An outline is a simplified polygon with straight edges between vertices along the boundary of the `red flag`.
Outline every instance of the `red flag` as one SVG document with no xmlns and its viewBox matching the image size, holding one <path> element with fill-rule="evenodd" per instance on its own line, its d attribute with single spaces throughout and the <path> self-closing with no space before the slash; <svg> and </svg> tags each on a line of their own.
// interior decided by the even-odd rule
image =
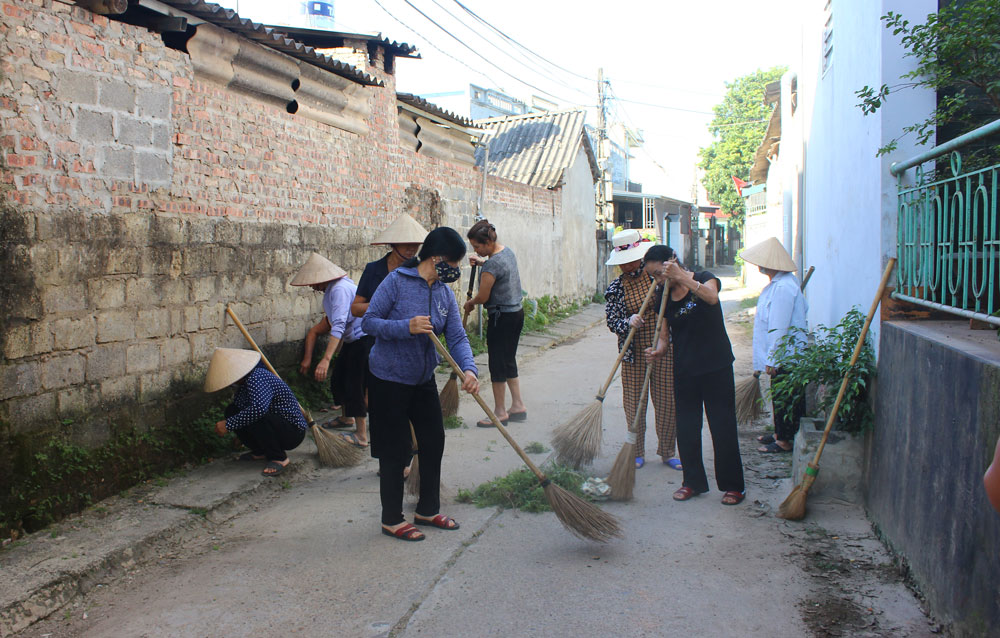
<svg viewBox="0 0 1000 638">
<path fill-rule="evenodd" d="M 742 189 L 750 184 L 742 180 L 735 176 L 731 176 L 737 190 L 738 195 L 742 197 Z"/>
</svg>

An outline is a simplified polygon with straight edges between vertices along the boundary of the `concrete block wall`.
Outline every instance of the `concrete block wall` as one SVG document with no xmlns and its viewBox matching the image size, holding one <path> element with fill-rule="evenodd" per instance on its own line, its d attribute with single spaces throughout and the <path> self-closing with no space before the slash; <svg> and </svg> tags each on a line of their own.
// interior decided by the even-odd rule
<svg viewBox="0 0 1000 638">
<path fill-rule="evenodd" d="M 208 359 L 216 346 L 246 347 L 241 336 L 223 313 L 231 302 L 258 342 L 276 353 L 279 364 L 293 362 L 306 328 L 321 317 L 320 296 L 311 291 L 291 288 L 286 283 L 311 250 L 322 253 L 358 277 L 365 263 L 382 254 L 367 242 L 404 210 L 427 226 L 452 225 L 463 233 L 473 221 L 481 174 L 470 167 L 417 155 L 399 145 L 394 78 L 383 71 L 381 52 L 366 71 L 385 80 L 385 88 L 369 87 L 372 110 L 369 134 L 363 137 L 256 102 L 196 76 L 185 53 L 165 47 L 158 35 L 55 0 L 0 0 L 0 270 L 5 274 L 0 283 L 0 423 L 0 447 L 8 436 L 53 431 L 61 419 L 112 418 L 156 426 L 198 389 Z M 556 267 L 556 234 L 548 232 L 562 215 L 560 193 L 491 178 L 488 190 L 489 211 L 503 223 L 506 241 L 520 254 L 533 253 L 539 261 L 523 272 L 531 295 L 589 296 L 591 291 L 556 291 L 544 273 Z"/>
</svg>

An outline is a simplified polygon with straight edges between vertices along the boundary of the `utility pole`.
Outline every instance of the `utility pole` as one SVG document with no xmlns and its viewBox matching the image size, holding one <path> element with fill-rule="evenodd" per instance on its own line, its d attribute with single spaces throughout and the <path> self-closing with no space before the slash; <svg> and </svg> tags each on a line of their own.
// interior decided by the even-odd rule
<svg viewBox="0 0 1000 638">
<path fill-rule="evenodd" d="M 604 79 L 603 68 L 598 68 L 598 145 L 597 152 L 598 164 L 601 170 L 601 178 L 598 185 L 597 202 L 597 222 L 601 229 L 605 228 L 606 222 L 613 221 L 612 187 L 612 177 L 610 163 L 610 140 L 608 135 L 607 126 L 606 104 L 607 100 L 606 83 Z"/>
</svg>

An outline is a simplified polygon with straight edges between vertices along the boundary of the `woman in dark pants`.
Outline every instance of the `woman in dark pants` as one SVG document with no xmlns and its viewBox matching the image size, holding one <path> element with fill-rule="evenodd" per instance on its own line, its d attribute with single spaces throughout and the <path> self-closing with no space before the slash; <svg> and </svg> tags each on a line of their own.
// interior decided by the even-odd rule
<svg viewBox="0 0 1000 638">
<path fill-rule="evenodd" d="M 480 265 L 482 274 L 477 294 L 465 303 L 464 309 L 467 314 L 478 304 L 483 304 L 488 314 L 487 339 L 489 367 L 494 398 L 494 412 L 503 425 L 511 421 L 526 421 L 527 411 L 521 396 L 516 359 L 516 353 L 524 319 L 522 304 L 521 284 L 515 255 L 509 248 L 499 243 L 495 227 L 486 220 L 480 220 L 468 231 L 467 236 L 476 254 L 470 258 L 470 265 Z M 476 423 L 480 427 L 494 427 L 488 418 Z M 511 392 L 511 407 L 506 407 L 506 388 Z"/>
<path fill-rule="evenodd" d="M 460 274 L 459 264 L 466 252 L 465 243 L 454 229 L 441 227 L 429 232 L 417 257 L 390 273 L 374 293 L 363 319 L 363 329 L 377 339 L 370 353 L 368 386 L 371 414 L 378 425 L 373 434 L 374 455 L 379 459 L 383 533 L 407 541 L 420 541 L 425 536 L 405 520 L 402 512 L 403 490 L 403 471 L 411 450 L 410 422 L 412 423 L 420 452 L 420 494 L 413 523 L 449 530 L 459 529 L 458 523 L 440 513 L 440 471 L 445 439 L 442 414 L 434 377 L 439 358 L 429 335 L 444 333 L 452 354 L 465 373 L 461 387 L 468 393 L 478 393 L 478 375 L 454 293 L 447 284 L 457 280 Z"/>
<path fill-rule="evenodd" d="M 666 311 L 674 353 L 675 394 L 678 450 L 683 468 L 683 484 L 673 495 L 674 500 L 685 501 L 709 490 L 702 454 L 702 409 L 707 417 L 715 454 L 715 470 L 717 486 L 723 493 L 722 504 L 736 505 L 745 499 L 745 486 L 736 423 L 732 349 L 726 330 L 718 293 L 721 287 L 721 281 L 708 271 L 693 273 L 677 262 L 675 253 L 670 247 L 659 245 L 649 249 L 645 256 L 645 271 L 666 285 L 669 296 Z M 667 348 L 667 337 L 662 334 L 656 347 L 647 351 L 650 357 L 663 356 Z"/>
</svg>

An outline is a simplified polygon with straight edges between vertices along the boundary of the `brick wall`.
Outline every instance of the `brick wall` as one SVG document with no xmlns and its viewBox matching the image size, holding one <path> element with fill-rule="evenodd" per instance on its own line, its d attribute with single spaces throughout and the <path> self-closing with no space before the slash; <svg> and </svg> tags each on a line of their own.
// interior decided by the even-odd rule
<svg viewBox="0 0 1000 638">
<path fill-rule="evenodd" d="M 366 243 L 404 209 L 426 225 L 446 224 L 463 231 L 472 223 L 481 174 L 471 168 L 417 155 L 399 146 L 393 77 L 383 72 L 381 58 L 366 71 L 385 80 L 385 88 L 371 87 L 370 133 L 363 137 L 288 113 L 195 77 L 187 54 L 165 47 L 158 35 L 54 0 L 0 0 L 0 156 L 3 162 L 0 205 L 0 306 L 0 426 L 0 449 L 9 437 L 46 432 L 71 419 L 76 438 L 98 443 L 115 422 L 156 425 L 199 389 L 206 362 L 215 346 L 246 347 L 240 335 L 224 316 L 225 304 L 232 303 L 257 340 L 283 364 L 296 359 L 304 331 L 322 315 L 319 294 L 286 285 L 293 273 L 314 249 L 358 276 L 365 263 L 381 253 Z M 521 223 L 508 242 L 516 247 L 517 235 L 534 238 L 538 228 L 550 228 L 562 215 L 560 193 L 492 179 L 487 193 L 492 211 Z M 532 295 L 552 293 L 540 279 Z M 552 246 L 533 238 L 533 247 L 543 252 Z"/>
</svg>

